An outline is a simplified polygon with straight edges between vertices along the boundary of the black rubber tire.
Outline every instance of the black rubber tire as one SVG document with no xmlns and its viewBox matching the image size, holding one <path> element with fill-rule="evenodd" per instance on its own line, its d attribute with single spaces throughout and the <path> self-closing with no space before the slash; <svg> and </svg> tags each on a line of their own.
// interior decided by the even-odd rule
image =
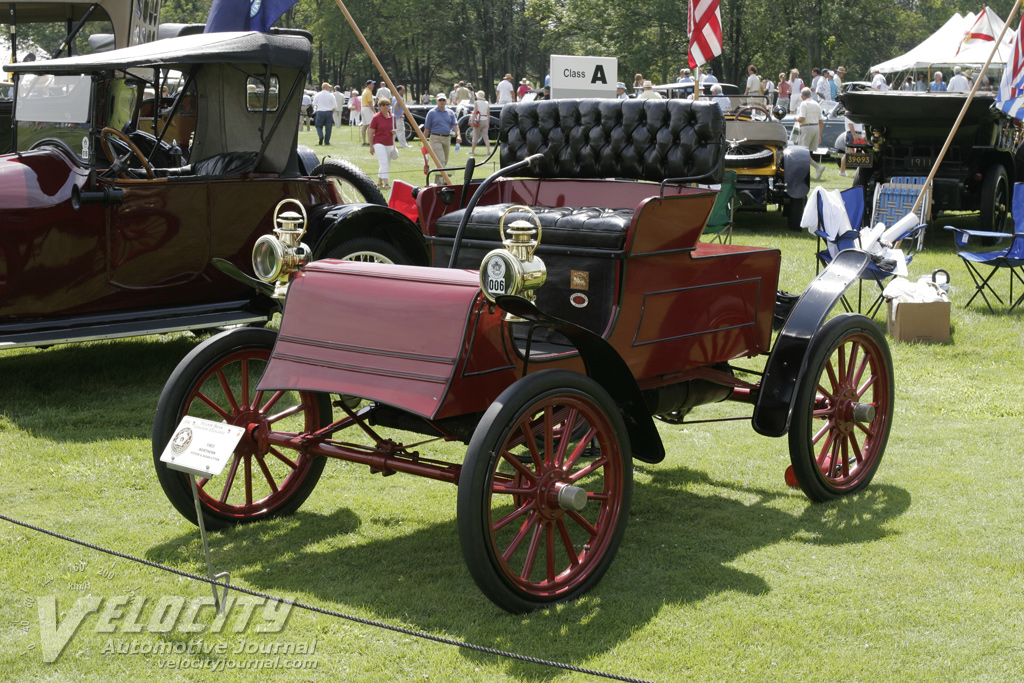
<svg viewBox="0 0 1024 683">
<path fill-rule="evenodd" d="M 775 154 L 775 150 L 759 145 L 742 145 L 726 152 L 725 159 L 725 167 L 730 169 L 745 168 L 756 168 L 768 165 L 773 161 Z"/>
<path fill-rule="evenodd" d="M 352 238 L 333 247 L 327 251 L 325 258 L 356 261 L 406 265 L 412 265 L 412 261 L 396 246 L 379 238 L 364 236 Z"/>
<path fill-rule="evenodd" d="M 159 482 L 170 502 L 189 521 L 197 523 L 195 506 L 188 475 L 167 466 L 159 459 L 183 417 L 189 415 L 206 419 L 223 419 L 198 398 L 199 391 L 218 404 L 217 395 L 221 372 L 231 388 L 236 404 L 244 406 L 249 402 L 240 389 L 240 372 L 235 374 L 235 369 L 245 367 L 250 378 L 250 389 L 254 388 L 270 355 L 277 335 L 274 331 L 254 328 L 239 328 L 218 334 L 197 346 L 179 363 L 166 382 L 157 404 L 152 437 L 154 464 Z M 232 492 L 224 501 L 206 492 L 201 482 L 200 495 L 206 528 L 215 529 L 287 515 L 298 509 L 316 486 L 326 462 L 325 458 L 302 453 L 287 453 L 293 466 L 252 452 L 253 440 L 244 435 L 235 452 L 234 460 L 218 478 L 208 480 Z M 315 431 L 331 422 L 331 406 L 328 394 L 305 392 L 289 392 L 274 402 L 269 422 L 276 423 L 283 406 L 300 405 L 297 415 L 284 418 L 287 432 Z M 265 473 L 285 472 L 280 479 L 274 478 L 276 491 L 267 485 L 267 496 L 248 502 L 236 503 L 239 490 L 232 491 L 237 470 L 253 484 L 259 485 L 259 476 Z M 232 408 L 225 394 L 221 393 L 225 411 L 241 425 L 258 422 L 268 415 L 265 411 Z M 253 399 L 259 395 L 250 391 Z"/>
<path fill-rule="evenodd" d="M 997 232 L 1012 232 L 1012 224 L 1007 220 L 1009 216 L 1011 203 L 1010 186 L 1007 171 L 1002 165 L 997 163 L 991 166 L 986 170 L 981 189 L 979 230 Z"/>
<path fill-rule="evenodd" d="M 855 169 L 852 186 L 860 186 L 866 188 L 869 186 L 873 169 L 863 167 Z"/>
<path fill-rule="evenodd" d="M 798 231 L 802 229 L 800 224 L 807 200 L 806 196 L 797 198 L 789 197 L 786 214 L 787 222 L 787 228 L 792 231 Z"/>
<path fill-rule="evenodd" d="M 793 472 L 802 490 L 812 501 L 821 502 L 858 492 L 870 483 L 882 458 L 892 424 L 894 401 L 894 376 L 890 351 L 884 335 L 876 323 L 861 314 L 845 313 L 830 319 L 816 333 L 809 347 L 806 373 L 801 377 L 788 437 Z M 856 422 L 852 417 L 852 407 L 858 403 L 874 404 L 874 416 L 870 421 Z M 855 457 L 853 463 L 847 458 L 858 453 L 863 457 L 861 462 Z M 819 386 L 830 391 L 819 395 Z"/>
<path fill-rule="evenodd" d="M 339 159 L 326 159 L 311 172 L 312 176 L 324 176 L 334 180 L 339 186 L 339 191 L 344 203 L 368 203 L 386 206 L 387 202 L 377 186 L 371 178 L 359 168 L 350 162 Z"/>
<path fill-rule="evenodd" d="M 521 613 L 577 598 L 595 586 L 613 561 L 625 529 L 632 493 L 631 451 L 623 419 L 608 393 L 596 381 L 579 373 L 563 370 L 547 370 L 526 376 L 508 387 L 485 412 L 470 441 L 458 486 L 457 526 L 464 560 L 476 584 L 493 603 L 510 612 Z M 555 491 L 569 480 L 588 492 L 585 509 L 573 512 L 551 501 Z M 550 421 L 542 417 L 528 430 L 533 437 L 528 439 L 523 429 L 529 416 L 550 415 Z M 565 433 L 569 434 L 565 452 L 558 449 Z M 532 529 L 535 543 L 522 543 Z M 532 544 L 536 562 L 527 559 Z M 513 494 L 502 490 L 510 486 L 517 490 Z M 542 445 L 551 438 L 550 452 Z M 571 453 L 560 461 L 559 452 Z M 573 427 L 564 429 L 569 419 Z"/>
</svg>

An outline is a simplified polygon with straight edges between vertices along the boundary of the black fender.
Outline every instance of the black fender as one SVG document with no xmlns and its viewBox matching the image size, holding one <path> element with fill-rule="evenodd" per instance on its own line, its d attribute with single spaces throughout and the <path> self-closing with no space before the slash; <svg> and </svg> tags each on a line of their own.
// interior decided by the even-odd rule
<svg viewBox="0 0 1024 683">
<path fill-rule="evenodd" d="M 780 437 L 788 432 L 798 387 L 807 371 L 807 353 L 812 341 L 828 315 L 845 292 L 857 279 L 870 262 L 869 254 L 860 250 L 848 249 L 839 253 L 828 267 L 811 282 L 799 298 L 777 338 L 765 368 L 752 419 L 752 426 L 758 433 L 767 436 Z"/>
<path fill-rule="evenodd" d="M 395 245 L 411 259 L 410 265 L 430 266 L 427 247 L 419 227 L 406 216 L 389 207 L 372 204 L 353 203 L 341 205 L 328 205 L 316 207 L 311 211 L 307 233 L 314 260 L 321 258 L 332 248 L 353 238 L 365 236 L 378 238 Z"/>
<path fill-rule="evenodd" d="M 792 198 L 802 198 L 808 195 L 810 188 L 810 174 L 811 156 L 810 151 L 806 147 L 795 145 L 787 145 L 783 151 L 783 165 L 785 188 L 786 194 Z"/>
<path fill-rule="evenodd" d="M 297 148 L 297 158 L 301 175 L 309 176 L 312 172 L 320 163 L 319 159 L 314 151 L 310 147 L 300 144 Z"/>
<path fill-rule="evenodd" d="M 665 458 L 665 450 L 653 418 L 648 409 L 638 385 L 627 364 L 610 344 L 598 335 L 577 325 L 546 314 L 524 299 L 514 296 L 498 296 L 495 301 L 499 308 L 527 320 L 554 330 L 566 337 L 575 345 L 584 363 L 587 375 L 596 381 L 605 389 L 620 408 L 630 441 L 633 457 L 648 463 L 659 463 Z"/>
</svg>

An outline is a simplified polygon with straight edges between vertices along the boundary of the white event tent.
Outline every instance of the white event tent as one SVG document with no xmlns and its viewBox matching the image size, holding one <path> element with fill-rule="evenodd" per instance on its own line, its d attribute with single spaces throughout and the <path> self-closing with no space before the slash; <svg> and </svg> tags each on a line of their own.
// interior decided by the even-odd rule
<svg viewBox="0 0 1024 683">
<path fill-rule="evenodd" d="M 921 43 L 904 54 L 873 66 L 872 71 L 877 70 L 883 73 L 929 70 L 934 65 L 950 65 L 983 64 L 988 58 L 993 46 L 993 40 L 964 40 L 968 32 L 983 33 L 998 37 L 1005 23 L 987 6 L 981 15 L 970 13 L 965 17 L 956 13 L 937 31 Z M 1008 30 L 992 62 L 993 66 L 1004 65 L 1010 56 L 1014 31 Z M 976 26 L 979 16 L 983 16 L 981 24 Z"/>
</svg>

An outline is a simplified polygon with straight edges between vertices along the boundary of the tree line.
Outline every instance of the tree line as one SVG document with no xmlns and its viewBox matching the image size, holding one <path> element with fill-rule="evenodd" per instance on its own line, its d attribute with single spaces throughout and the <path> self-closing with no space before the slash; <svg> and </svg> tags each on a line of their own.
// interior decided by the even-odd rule
<svg viewBox="0 0 1024 683">
<path fill-rule="evenodd" d="M 495 84 L 508 72 L 517 84 L 522 77 L 537 85 L 547 73 L 550 54 L 613 56 L 618 59 L 618 79 L 630 85 L 636 72 L 658 84 L 676 79 L 688 53 L 686 0 L 409 0 L 350 0 L 346 5 L 393 81 L 407 85 L 410 96 L 450 90 L 453 82 L 467 80 L 493 98 Z M 817 0 L 721 0 L 724 53 L 708 65 L 721 81 L 743 84 L 748 64 L 772 76 L 795 67 L 807 75 L 813 66 L 846 67 L 848 80 L 865 79 L 870 66 L 907 51 L 940 27 L 955 11 L 980 13 L 983 7 L 947 0 L 858 0 L 854 3 Z M 326 82 L 360 88 L 367 79 L 381 79 L 334 0 L 299 0 L 277 24 L 311 31 L 314 51 L 311 83 Z M 163 0 L 162 22 L 204 22 L 209 11 L 210 0 Z M 1009 0 L 993 0 L 989 6 L 1005 20 L 1014 3 Z"/>
</svg>

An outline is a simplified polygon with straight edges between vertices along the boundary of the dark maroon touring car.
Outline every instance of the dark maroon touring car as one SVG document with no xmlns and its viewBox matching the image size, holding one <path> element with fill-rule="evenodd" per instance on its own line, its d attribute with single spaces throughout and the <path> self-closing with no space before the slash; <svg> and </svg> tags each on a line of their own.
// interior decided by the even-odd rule
<svg viewBox="0 0 1024 683">
<path fill-rule="evenodd" d="M 297 147 L 299 97 L 308 73 L 312 48 L 306 35 L 220 33 L 181 37 L 93 55 L 6 65 L 14 80 L 14 153 L 0 156 L 0 349 L 265 322 L 277 304 L 212 265 L 220 258 L 235 269 L 248 269 L 255 240 L 272 228 L 273 209 L 283 198 L 298 197 L 309 210 L 308 239 L 317 255 L 354 256 L 373 248 L 377 233 L 408 240 L 413 254 L 420 232 L 409 220 L 388 210 L 372 181 L 354 166 L 338 159 L 320 163 L 310 149 Z M 159 92 L 164 84 L 175 90 L 158 103 L 144 92 Z"/>
<path fill-rule="evenodd" d="M 868 261 L 863 252 L 845 251 L 808 287 L 788 315 L 776 304 L 780 251 L 699 241 L 717 193 L 694 185 L 719 180 L 725 147 L 724 118 L 713 103 L 677 101 L 559 100 L 507 106 L 501 116 L 501 170 L 480 182 L 420 188 L 414 203 L 428 256 L 403 252 L 401 239 L 385 237 L 399 265 L 310 258 L 302 241 L 303 201 L 281 207 L 276 234 L 257 243 L 253 266 L 260 280 L 237 275 L 273 296 L 287 296 L 280 331 L 241 329 L 215 336 L 194 349 L 170 376 L 156 410 L 153 452 L 161 485 L 180 514 L 197 521 L 189 481 L 158 459 L 184 415 L 229 422 L 246 430 L 225 475 L 198 482 L 205 523 L 216 527 L 294 512 L 311 493 L 328 458 L 360 463 L 385 476 L 404 472 L 458 485 L 458 534 L 468 569 L 486 596 L 504 609 L 519 612 L 574 598 L 595 586 L 611 563 L 624 532 L 631 500 L 632 458 L 655 464 L 666 456 L 654 418 L 680 424 L 698 405 L 727 400 L 746 405 L 755 431 L 768 436 L 788 435 L 792 465 L 786 478 L 816 501 L 862 490 L 876 473 L 892 424 L 894 391 L 890 352 L 879 326 L 861 314 L 828 314 Z M 442 441 L 461 441 L 468 446 L 461 463 L 431 454 L 429 444 Z M 737 360 L 764 357 L 763 372 Z M 773 343 L 772 322 L 786 319 Z"/>
</svg>

